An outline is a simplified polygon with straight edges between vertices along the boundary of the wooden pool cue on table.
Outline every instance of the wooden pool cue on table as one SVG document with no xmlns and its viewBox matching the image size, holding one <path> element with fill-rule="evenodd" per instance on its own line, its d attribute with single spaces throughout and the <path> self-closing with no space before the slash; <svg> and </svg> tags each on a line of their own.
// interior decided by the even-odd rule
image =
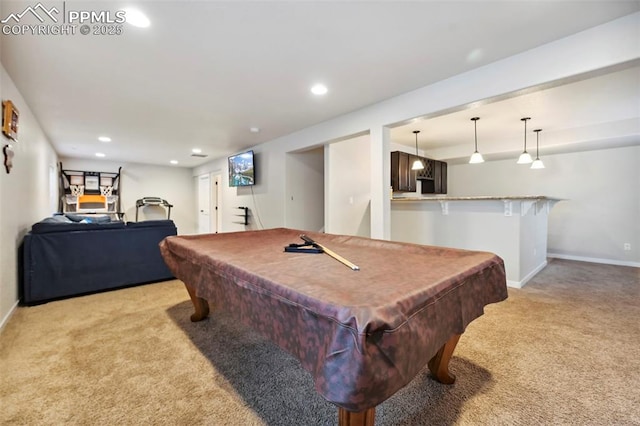
<svg viewBox="0 0 640 426">
<path fill-rule="evenodd" d="M 307 243 L 322 250 L 326 254 L 342 263 L 351 269 L 356 271 L 361 269 L 356 265 L 334 252 L 322 245 L 316 242 L 313 239 L 303 234 L 299 237 Z"/>
</svg>

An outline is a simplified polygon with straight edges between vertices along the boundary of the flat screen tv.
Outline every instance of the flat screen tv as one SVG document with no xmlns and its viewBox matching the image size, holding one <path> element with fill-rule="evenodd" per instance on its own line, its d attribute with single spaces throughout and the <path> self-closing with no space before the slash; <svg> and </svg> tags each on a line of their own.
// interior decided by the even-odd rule
<svg viewBox="0 0 640 426">
<path fill-rule="evenodd" d="M 228 159 L 229 173 L 229 184 L 231 187 L 250 186 L 255 184 L 254 154 L 252 150 L 229 157 Z"/>
</svg>

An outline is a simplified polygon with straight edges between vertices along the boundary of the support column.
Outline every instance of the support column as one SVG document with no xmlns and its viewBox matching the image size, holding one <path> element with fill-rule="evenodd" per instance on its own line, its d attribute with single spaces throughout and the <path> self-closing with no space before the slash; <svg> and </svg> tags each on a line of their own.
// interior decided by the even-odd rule
<svg viewBox="0 0 640 426">
<path fill-rule="evenodd" d="M 390 128 L 381 126 L 372 126 L 370 130 L 371 186 L 371 206 L 370 211 L 371 233 L 371 238 L 390 240 L 390 201 L 391 193 L 390 189 L 391 185 L 390 166 Z"/>
</svg>

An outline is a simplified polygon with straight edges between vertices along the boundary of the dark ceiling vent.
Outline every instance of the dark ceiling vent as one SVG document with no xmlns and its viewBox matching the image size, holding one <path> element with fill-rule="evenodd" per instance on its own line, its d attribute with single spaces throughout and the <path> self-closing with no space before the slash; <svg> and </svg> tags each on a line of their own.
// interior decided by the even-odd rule
<svg viewBox="0 0 640 426">
<path fill-rule="evenodd" d="M 207 154 L 196 154 L 194 153 L 190 155 L 193 157 L 195 157 L 204 158 L 208 156 Z"/>
</svg>

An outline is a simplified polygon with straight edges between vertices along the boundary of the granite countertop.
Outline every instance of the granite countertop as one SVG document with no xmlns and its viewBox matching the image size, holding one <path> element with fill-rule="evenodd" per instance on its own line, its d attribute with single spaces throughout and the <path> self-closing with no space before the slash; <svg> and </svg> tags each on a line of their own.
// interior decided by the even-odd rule
<svg viewBox="0 0 640 426">
<path fill-rule="evenodd" d="M 522 196 L 464 196 L 452 197 L 444 196 L 422 197 L 396 197 L 392 198 L 392 201 L 436 201 L 440 202 L 447 201 L 506 201 L 529 200 L 552 201 L 560 201 L 563 199 L 539 195 L 524 195 Z"/>
</svg>

